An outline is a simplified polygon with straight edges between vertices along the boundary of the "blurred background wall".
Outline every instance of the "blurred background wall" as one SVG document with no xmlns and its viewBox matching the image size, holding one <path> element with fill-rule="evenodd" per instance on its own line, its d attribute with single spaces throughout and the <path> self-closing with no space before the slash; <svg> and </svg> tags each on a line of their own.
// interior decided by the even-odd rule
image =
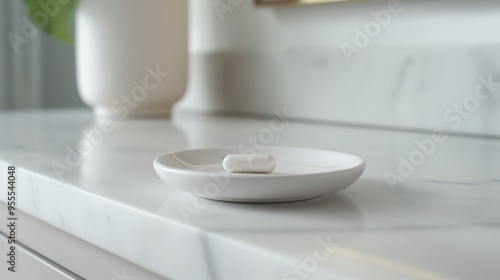
<svg viewBox="0 0 500 280">
<path fill-rule="evenodd" d="M 482 77 L 500 81 L 500 2 L 488 0 L 471 1 L 457 0 L 428 0 L 356 1 L 305 6 L 279 7 L 256 7 L 252 1 L 220 1 L 230 5 L 217 13 L 213 1 L 191 1 L 191 43 L 192 53 L 189 91 L 178 109 L 263 114 L 270 114 L 274 108 L 286 107 L 300 119 L 308 120 L 427 130 L 442 129 L 455 133 L 500 135 L 500 98 L 498 92 L 487 100 L 474 105 L 467 117 L 457 116 L 454 105 L 470 101 Z M 391 18 L 381 24 L 375 15 L 389 13 Z M 356 52 L 346 55 L 342 45 L 356 47 Z M 389 5 L 396 5 L 398 13 L 389 12 Z"/>
<path fill-rule="evenodd" d="M 375 19 L 373 14 L 386 10 L 390 1 L 368 0 L 306 6 L 282 7 L 256 7 L 253 0 L 230 1 L 226 0 L 202 1 L 192 0 L 190 4 L 191 53 L 189 90 L 176 110 L 263 114 L 271 114 L 273 109 L 285 106 L 300 118 L 304 119 L 430 130 L 441 127 L 463 133 L 500 135 L 500 108 L 498 95 L 494 95 L 457 128 L 451 128 L 443 115 L 456 103 L 460 103 L 474 92 L 481 76 L 500 76 L 500 2 L 491 0 L 468 1 L 462 0 L 399 0 L 399 13 L 391 15 L 391 20 L 370 38 L 369 43 L 347 59 L 341 47 L 345 43 L 355 47 L 356 35 Z M 0 33 L 2 39 L 0 48 L 2 78 L 0 90 L 0 108 L 53 107 L 82 107 L 76 91 L 73 48 L 46 38 L 39 34 L 15 54 L 6 36 L 10 31 L 18 32 L 22 25 L 23 10 L 17 1 L 1 1 Z"/>
</svg>

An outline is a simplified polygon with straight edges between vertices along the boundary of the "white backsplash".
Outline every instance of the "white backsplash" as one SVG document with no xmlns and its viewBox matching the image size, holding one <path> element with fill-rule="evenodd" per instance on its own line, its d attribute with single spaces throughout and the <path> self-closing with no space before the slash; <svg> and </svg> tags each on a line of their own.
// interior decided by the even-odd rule
<svg viewBox="0 0 500 280">
<path fill-rule="evenodd" d="M 225 111 L 244 113 L 271 114 L 273 108 L 287 107 L 288 111 L 303 119 L 414 129 L 434 130 L 442 128 L 449 131 L 500 136 L 500 89 L 481 101 L 474 95 L 476 88 L 481 85 L 479 77 L 500 81 L 500 38 L 495 30 L 500 24 L 499 4 L 482 1 L 473 3 L 462 1 L 401 1 L 398 14 L 391 14 L 391 19 L 370 42 L 367 46 L 351 56 L 352 61 L 348 61 L 340 47 L 343 42 L 355 46 L 356 27 L 362 29 L 375 19 L 372 14 L 387 10 L 387 2 L 367 3 L 343 3 L 283 8 L 258 8 L 247 0 L 227 11 L 220 17 L 209 1 L 191 1 L 191 75 L 188 93 L 177 109 L 184 110 Z M 454 105 L 467 103 L 461 113 Z"/>
</svg>

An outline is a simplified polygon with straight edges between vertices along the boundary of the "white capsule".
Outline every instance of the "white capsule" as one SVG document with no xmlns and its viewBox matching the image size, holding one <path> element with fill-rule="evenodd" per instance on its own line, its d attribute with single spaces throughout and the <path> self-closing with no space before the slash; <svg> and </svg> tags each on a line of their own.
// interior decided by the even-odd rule
<svg viewBox="0 0 500 280">
<path fill-rule="evenodd" d="M 275 169 L 276 165 L 275 160 L 273 156 L 268 154 L 231 154 L 225 156 L 222 163 L 223 167 L 227 172 L 234 173 L 271 173 Z"/>
</svg>

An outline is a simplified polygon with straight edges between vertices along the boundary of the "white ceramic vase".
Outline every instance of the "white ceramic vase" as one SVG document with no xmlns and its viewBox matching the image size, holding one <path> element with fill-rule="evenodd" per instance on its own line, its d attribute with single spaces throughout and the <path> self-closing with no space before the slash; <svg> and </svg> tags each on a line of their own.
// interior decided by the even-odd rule
<svg viewBox="0 0 500 280">
<path fill-rule="evenodd" d="M 76 15 L 77 78 L 80 95 L 84 102 L 93 108 L 97 117 L 120 118 L 150 116 L 169 116 L 174 103 L 180 99 L 186 90 L 188 55 L 188 8 L 187 0 L 81 0 Z"/>
</svg>

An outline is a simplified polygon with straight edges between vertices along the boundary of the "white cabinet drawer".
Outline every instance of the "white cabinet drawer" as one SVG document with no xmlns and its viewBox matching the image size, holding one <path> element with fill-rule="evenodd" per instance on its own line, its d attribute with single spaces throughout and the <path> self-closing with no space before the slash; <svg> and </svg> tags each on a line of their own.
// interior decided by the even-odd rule
<svg viewBox="0 0 500 280">
<path fill-rule="evenodd" d="M 64 280 L 77 280 L 84 279 L 80 277 L 38 254 L 20 244 L 16 244 L 16 258 L 15 273 L 8 270 L 9 265 L 5 263 L 1 266 L 0 279 L 18 280 L 39 279 Z M 4 235 L 0 234 L 0 249 L 2 255 L 6 255 L 11 245 L 7 243 L 7 239 Z"/>
</svg>

